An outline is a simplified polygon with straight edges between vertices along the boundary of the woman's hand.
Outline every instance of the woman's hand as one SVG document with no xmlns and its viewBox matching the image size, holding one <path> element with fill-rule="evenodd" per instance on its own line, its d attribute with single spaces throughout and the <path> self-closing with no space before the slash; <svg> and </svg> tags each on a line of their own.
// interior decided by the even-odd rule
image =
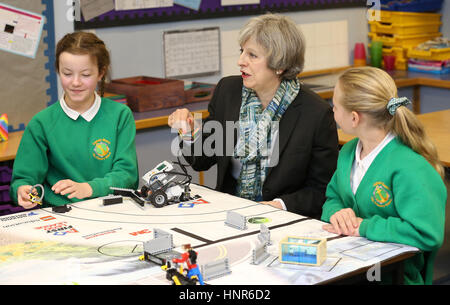
<svg viewBox="0 0 450 305">
<path fill-rule="evenodd" d="M 23 185 L 19 187 L 17 191 L 18 200 L 18 204 L 24 208 L 26 209 L 30 209 L 36 206 L 37 205 L 36 201 L 35 203 L 31 202 L 30 196 L 29 196 L 32 186 L 30 185 Z"/>
<path fill-rule="evenodd" d="M 188 109 L 184 108 L 180 109 L 178 109 L 170 115 L 169 116 L 168 121 L 168 125 L 171 127 L 182 131 L 182 133 L 186 133 L 191 131 L 194 130 L 194 118 L 192 114 Z"/>
<path fill-rule="evenodd" d="M 61 180 L 54 184 L 51 189 L 56 194 L 64 195 L 68 195 L 67 198 L 70 199 L 74 198 L 81 199 L 87 198 L 92 196 L 93 192 L 91 186 L 87 183 L 78 183 L 73 181 L 69 179 L 64 179 L 66 180 Z"/>
<path fill-rule="evenodd" d="M 279 209 L 283 209 L 282 204 L 278 201 L 262 201 L 258 203 L 269 205 Z"/>
<path fill-rule="evenodd" d="M 332 215 L 330 219 L 330 224 L 323 225 L 323 229 L 331 233 L 342 235 L 359 236 L 359 227 L 363 219 L 357 216 L 351 208 L 347 208 L 339 211 Z"/>
</svg>

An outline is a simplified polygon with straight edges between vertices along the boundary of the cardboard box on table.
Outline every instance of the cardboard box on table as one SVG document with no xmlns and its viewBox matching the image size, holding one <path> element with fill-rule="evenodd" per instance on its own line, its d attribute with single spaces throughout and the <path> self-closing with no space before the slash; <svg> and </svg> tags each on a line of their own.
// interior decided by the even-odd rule
<svg viewBox="0 0 450 305">
<path fill-rule="evenodd" d="M 125 78 L 113 80 L 109 83 L 105 84 L 105 91 L 118 94 L 123 94 L 127 96 L 127 104 L 134 112 L 143 112 L 165 108 L 177 107 L 185 104 L 184 82 L 180 80 L 159 78 L 143 76 L 137 76 L 135 77 Z"/>
</svg>

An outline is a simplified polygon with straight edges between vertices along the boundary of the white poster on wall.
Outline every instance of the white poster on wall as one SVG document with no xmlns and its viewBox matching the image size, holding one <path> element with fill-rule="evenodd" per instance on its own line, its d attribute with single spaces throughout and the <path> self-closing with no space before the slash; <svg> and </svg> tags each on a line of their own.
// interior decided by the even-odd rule
<svg viewBox="0 0 450 305">
<path fill-rule="evenodd" d="M 45 16 L 10 6 L 0 2 L 0 50 L 5 51 L 32 58 L 35 58 L 45 22 Z"/>
</svg>

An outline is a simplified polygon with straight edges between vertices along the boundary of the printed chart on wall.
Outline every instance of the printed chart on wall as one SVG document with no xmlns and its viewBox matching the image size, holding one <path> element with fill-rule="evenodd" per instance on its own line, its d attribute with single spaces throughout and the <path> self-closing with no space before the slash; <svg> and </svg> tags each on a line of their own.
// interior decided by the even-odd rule
<svg viewBox="0 0 450 305">
<path fill-rule="evenodd" d="M 219 27 L 209 28 L 191 30 L 169 31 L 164 32 L 163 36 L 164 46 L 164 51 L 165 73 L 167 78 L 186 76 L 211 74 L 220 71 L 220 65 Z"/>
<path fill-rule="evenodd" d="M 57 100 L 57 81 L 54 66 L 54 23 L 53 0 L 2 0 L 0 4 L 0 66 L 2 70 L 0 74 L 0 113 L 6 113 L 8 117 L 9 132 L 24 130 L 26 126 L 34 115 Z"/>
<path fill-rule="evenodd" d="M 35 58 L 42 32 L 45 19 L 43 15 L 36 14 L 28 11 L 19 9 L 0 3 L 0 28 L 4 29 L 0 36 L 0 49 L 24 56 Z"/>
</svg>

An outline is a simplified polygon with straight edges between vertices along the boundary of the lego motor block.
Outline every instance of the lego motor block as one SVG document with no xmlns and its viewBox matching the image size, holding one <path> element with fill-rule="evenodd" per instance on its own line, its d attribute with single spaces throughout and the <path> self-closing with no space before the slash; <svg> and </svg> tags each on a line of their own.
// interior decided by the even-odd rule
<svg viewBox="0 0 450 305">
<path fill-rule="evenodd" d="M 300 264 L 305 265 L 320 266 L 326 259 L 326 254 L 327 250 L 326 245 L 326 239 L 319 238 L 297 237 L 292 236 L 288 236 L 280 241 L 279 246 L 279 261 L 283 263 Z"/>
</svg>

